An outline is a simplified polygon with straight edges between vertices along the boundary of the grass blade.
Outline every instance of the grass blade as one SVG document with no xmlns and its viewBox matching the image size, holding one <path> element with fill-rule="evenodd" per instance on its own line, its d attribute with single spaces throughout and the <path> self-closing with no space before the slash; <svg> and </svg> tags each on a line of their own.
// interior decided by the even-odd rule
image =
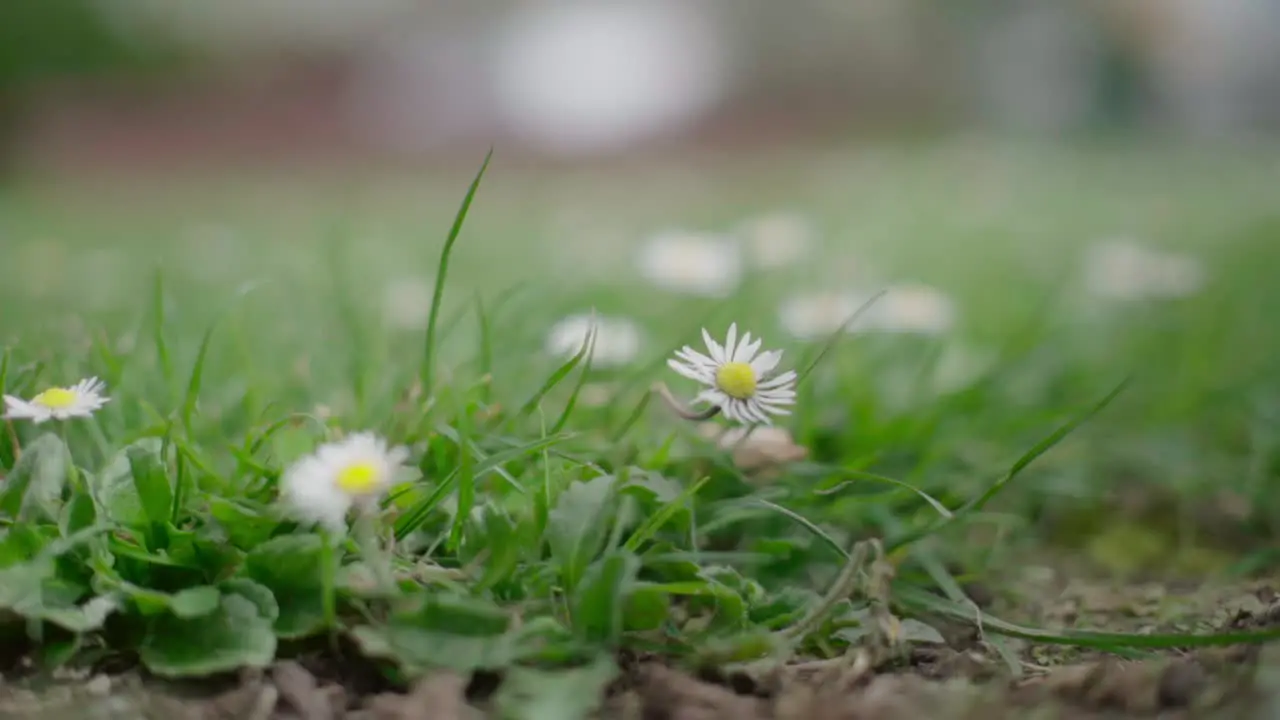
<svg viewBox="0 0 1280 720">
<path fill-rule="evenodd" d="M 579 395 L 589 376 L 594 355 L 594 349 L 598 331 L 593 312 L 593 320 L 587 337 L 584 343 L 585 359 L 578 380 L 559 417 L 551 430 L 552 434 L 560 432 L 565 426 L 572 412 L 576 405 Z"/>
<path fill-rule="evenodd" d="M 465 527 L 475 503 L 475 489 L 476 479 L 473 470 L 473 459 L 470 450 L 470 405 L 464 401 L 462 409 L 458 416 L 457 426 L 459 457 L 458 470 L 458 486 L 457 509 L 449 538 L 449 549 L 456 549 L 460 544 Z"/>
<path fill-rule="evenodd" d="M 161 373 L 166 385 L 166 392 L 172 392 L 174 380 L 174 373 L 173 364 L 164 335 L 164 327 L 166 323 L 164 293 L 163 271 L 157 266 L 154 274 L 152 292 L 152 339 Z"/>
<path fill-rule="evenodd" d="M 519 420 L 529 416 L 538 408 L 543 398 L 571 374 L 574 368 L 586 357 L 590 346 L 585 342 L 577 353 L 553 372 L 538 390 L 523 404 L 512 420 Z"/>
<path fill-rule="evenodd" d="M 395 523 L 395 535 L 398 540 L 402 540 L 423 524 L 430 513 L 459 480 L 459 470 L 455 470 L 439 482 L 431 495 L 408 509 Z M 473 477 L 477 478 L 503 464 L 540 451 L 545 448 L 572 438 L 573 434 L 564 433 L 541 438 L 518 447 L 493 454 L 474 466 Z"/>
<path fill-rule="evenodd" d="M 650 539 L 678 512 L 689 504 L 700 489 L 709 481 L 711 477 L 705 477 L 683 490 L 680 494 L 647 518 L 631 535 L 623 545 L 622 550 L 632 553 L 638 552 L 641 545 Z"/>
<path fill-rule="evenodd" d="M 1127 377 L 1095 404 L 1057 428 L 1015 461 L 1007 473 L 990 486 L 983 494 L 954 511 L 951 516 L 886 542 L 885 550 L 888 554 L 945 528 L 983 507 L 1037 459 L 1064 439 L 1084 423 L 1094 417 L 1114 401 L 1127 387 L 1130 381 Z"/>
<path fill-rule="evenodd" d="M 1280 639 L 1280 627 L 1249 631 L 1237 631 L 1203 634 L 1151 633 L 1114 633 L 1089 630 L 1069 630 L 1051 631 L 1024 626 L 1002 620 L 971 606 L 962 606 L 917 587 L 900 585 L 893 589 L 894 602 L 918 612 L 940 614 L 954 619 L 976 623 L 982 630 L 997 634 L 1047 644 L 1069 645 L 1112 651 L 1128 648 L 1159 649 L 1218 647 L 1267 642 Z"/>
<path fill-rule="evenodd" d="M 847 561 L 849 557 L 847 550 L 824 530 L 804 516 L 794 511 L 765 499 L 756 498 L 749 501 L 753 504 L 766 508 L 789 518 L 802 526 L 838 554 L 842 559 Z"/>
<path fill-rule="evenodd" d="M 447 278 L 449 259 L 455 243 L 460 234 L 473 200 L 492 157 L 493 153 L 492 147 L 487 153 L 464 198 L 456 214 L 442 251 L 433 291 L 433 295 L 424 342 L 424 352 L 419 372 L 419 380 L 424 392 L 429 397 L 433 395 L 434 371 L 436 348 L 436 333 L 442 301 L 445 282 Z"/>
<path fill-rule="evenodd" d="M 191 423 L 196 407 L 202 383 L 204 368 L 213 333 L 221 316 L 212 321 L 204 334 L 188 380 L 186 392 L 182 407 L 182 418 L 184 431 L 190 433 Z"/>
<path fill-rule="evenodd" d="M 952 512 L 948 509 L 938 500 L 924 491 L 906 482 L 889 477 L 863 471 L 839 468 L 834 468 L 838 472 L 848 476 L 853 479 L 843 481 L 830 489 L 816 490 L 814 494 L 823 495 L 829 495 L 837 493 L 845 487 L 853 484 L 857 480 L 864 480 L 890 484 L 910 491 L 925 501 L 938 512 L 941 517 L 949 519 L 953 516 Z"/>
<path fill-rule="evenodd" d="M 818 365 L 835 345 L 843 336 L 848 328 L 869 308 L 888 291 L 881 290 L 864 303 L 832 333 L 827 338 L 812 361 L 808 363 L 798 375 L 796 382 L 797 385 L 801 384 L 804 380 Z"/>
</svg>

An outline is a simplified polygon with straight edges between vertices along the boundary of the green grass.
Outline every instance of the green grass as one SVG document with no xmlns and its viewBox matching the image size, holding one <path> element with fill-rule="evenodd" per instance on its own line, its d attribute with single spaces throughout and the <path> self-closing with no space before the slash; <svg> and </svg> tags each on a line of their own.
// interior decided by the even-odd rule
<svg viewBox="0 0 1280 720">
<path fill-rule="evenodd" d="M 1277 484 L 1280 216 L 1276 215 L 1275 152 L 1237 156 L 1108 148 L 1078 151 L 976 146 L 845 151 L 718 167 L 703 177 L 661 166 L 619 178 L 553 176 L 537 183 L 496 161 L 482 185 L 466 190 L 466 176 L 347 189 L 273 190 L 250 181 L 156 191 L 143 202 L 68 190 L 11 188 L 3 204 L 0 255 L 0 389 L 23 396 L 91 374 L 104 378 L 114 399 L 94 419 L 55 426 L 13 425 L 15 443 L 0 443 L 0 603 L 9 631 L 47 665 L 124 656 L 162 675 L 201 675 L 269 661 L 330 636 L 347 638 L 396 677 L 433 667 L 568 666 L 603 685 L 598 659 L 623 646 L 718 661 L 843 652 L 879 601 L 922 622 L 971 622 L 980 616 L 959 590 L 959 575 L 982 575 L 1051 540 L 1045 528 L 1077 513 L 1104 534 L 1115 495 L 1135 490 L 1174 498 L 1164 537 L 1179 550 L 1218 544 L 1195 510 L 1226 492 L 1244 499 L 1249 541 L 1218 548 L 1237 568 L 1270 569 L 1280 517 Z M 789 428 L 811 456 L 766 483 L 750 478 L 647 394 L 667 355 L 707 325 L 719 336 L 730 319 L 788 350 L 784 365 L 807 371 Z M 716 302 L 662 296 L 629 275 L 626 251 L 608 237 L 685 224 L 726 228 L 747 212 L 781 205 L 812 213 L 824 230 L 824 248 L 807 268 L 753 276 L 732 299 Z M 274 500 L 282 468 L 337 433 L 367 429 L 409 446 L 421 478 L 395 491 L 372 531 L 329 540 L 281 516 Z M 845 337 L 827 347 L 786 341 L 776 321 L 776 302 L 798 284 L 830 283 L 869 263 L 885 278 L 924 279 L 955 295 L 963 316 L 955 338 Z M 1197 254 L 1209 268 L 1211 284 L 1195 298 L 1091 311 L 1074 275 L 1083 243 L 1117 231 Z M 629 372 L 543 356 L 542 335 L 558 316 L 591 307 L 638 318 L 648 331 L 644 355 Z M 1135 634 L 1103 628 L 1043 629 L 985 615 L 986 633 L 1116 651 L 1237 643 L 1271 633 Z M 380 315 L 383 282 L 406 273 L 437 281 L 426 332 L 394 330 Z M 960 387 L 937 388 L 933 365 L 955 344 L 984 349 L 994 362 Z M 891 593 L 878 598 L 844 562 L 878 537 L 897 572 Z M 229 239 L 204 257 L 183 233 L 211 222 Z M 397 581 L 389 593 L 368 580 L 389 547 Z M 581 401 L 587 382 L 611 383 L 618 393 L 605 407 Z"/>
</svg>

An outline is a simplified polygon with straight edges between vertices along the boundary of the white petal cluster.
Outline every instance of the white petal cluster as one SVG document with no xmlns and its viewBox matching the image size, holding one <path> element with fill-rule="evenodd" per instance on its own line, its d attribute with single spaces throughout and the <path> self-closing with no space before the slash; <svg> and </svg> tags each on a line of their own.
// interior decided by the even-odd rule
<svg viewBox="0 0 1280 720">
<path fill-rule="evenodd" d="M 70 387 L 55 387 L 46 389 L 29 400 L 25 400 L 9 395 L 4 395 L 5 419 L 26 419 L 38 424 L 53 420 L 64 420 L 80 417 L 89 417 L 111 399 L 103 395 L 106 385 L 95 376 L 81 381 Z"/>
<path fill-rule="evenodd" d="M 286 470 L 280 480 L 280 498 L 299 520 L 318 523 L 335 532 L 341 532 L 346 526 L 346 514 L 354 507 L 363 510 L 372 509 L 394 481 L 408 455 L 407 448 L 389 446 L 383 439 L 369 432 L 351 435 L 339 441 L 322 445 L 312 454 L 297 461 Z"/>
<path fill-rule="evenodd" d="M 713 340 L 705 329 L 701 332 L 709 354 L 704 354 L 687 345 L 675 353 L 676 358 L 668 360 L 669 367 L 676 372 L 707 387 L 698 394 L 695 401 L 718 406 L 725 417 L 735 422 L 771 424 L 770 415 L 789 415 L 790 411 L 785 406 L 794 404 L 796 394 L 794 388 L 797 376 L 793 370 L 771 377 L 783 354 L 781 350 L 761 352 L 762 340 L 753 340 L 749 332 L 738 340 L 736 323 L 730 326 L 724 346 Z"/>
</svg>

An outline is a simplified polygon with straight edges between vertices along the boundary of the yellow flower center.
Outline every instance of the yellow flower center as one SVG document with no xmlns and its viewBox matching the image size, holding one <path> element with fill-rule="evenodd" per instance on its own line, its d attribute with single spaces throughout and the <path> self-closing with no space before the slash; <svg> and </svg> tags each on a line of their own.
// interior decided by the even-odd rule
<svg viewBox="0 0 1280 720">
<path fill-rule="evenodd" d="M 336 483 L 341 490 L 352 495 L 360 495 L 369 494 L 377 489 L 379 478 L 379 470 L 373 462 L 358 462 L 343 469 L 337 474 Z"/>
<path fill-rule="evenodd" d="M 754 396 L 757 385 L 757 378 L 754 370 L 748 363 L 738 362 L 729 362 L 723 364 L 717 369 L 715 377 L 717 387 L 731 397 L 740 400 L 748 399 Z"/>
<path fill-rule="evenodd" d="M 33 398 L 32 403 L 42 406 L 49 409 L 59 410 L 68 408 L 75 404 L 78 398 L 76 393 L 68 389 L 62 388 L 51 388 L 42 392 Z"/>
</svg>

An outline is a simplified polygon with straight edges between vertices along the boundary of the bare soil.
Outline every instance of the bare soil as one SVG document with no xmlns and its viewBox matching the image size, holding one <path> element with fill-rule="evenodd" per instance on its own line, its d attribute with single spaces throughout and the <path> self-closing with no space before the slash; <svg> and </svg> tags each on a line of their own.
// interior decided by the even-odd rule
<svg viewBox="0 0 1280 720">
<path fill-rule="evenodd" d="M 948 645 L 918 645 L 897 662 L 880 667 L 858 654 L 836 661 L 804 662 L 757 672 L 683 669 L 656 658 L 620 657 L 621 674 L 601 697 L 597 718 L 640 720 L 954 720 L 1005 718 L 1057 720 L 1132 718 L 1264 720 L 1280 714 L 1280 646 L 1218 648 L 1198 651 L 1170 651 L 1137 660 L 1055 646 L 1024 645 L 1016 649 L 1022 672 L 1015 678 L 993 646 L 970 629 L 947 628 Z M 166 682 L 130 671 L 122 674 L 66 673 L 39 683 L 32 679 L 0 685 L 0 718 L 103 720 L 154 718 L 158 720 L 460 720 L 502 717 L 493 700 L 503 678 L 485 672 L 471 677 L 442 672 L 419 679 L 408 688 L 391 688 L 372 668 L 334 665 L 318 657 L 280 662 L 268 670 L 190 683 Z M 1189 630 L 1264 627 L 1280 623 L 1280 597 L 1268 583 L 1184 589 L 1143 585 L 1119 588 L 1042 582 L 1040 601 L 1028 600 L 1027 613 L 1045 619 L 1083 618 L 1089 626 L 1131 631 L 1183 628 Z"/>
</svg>

